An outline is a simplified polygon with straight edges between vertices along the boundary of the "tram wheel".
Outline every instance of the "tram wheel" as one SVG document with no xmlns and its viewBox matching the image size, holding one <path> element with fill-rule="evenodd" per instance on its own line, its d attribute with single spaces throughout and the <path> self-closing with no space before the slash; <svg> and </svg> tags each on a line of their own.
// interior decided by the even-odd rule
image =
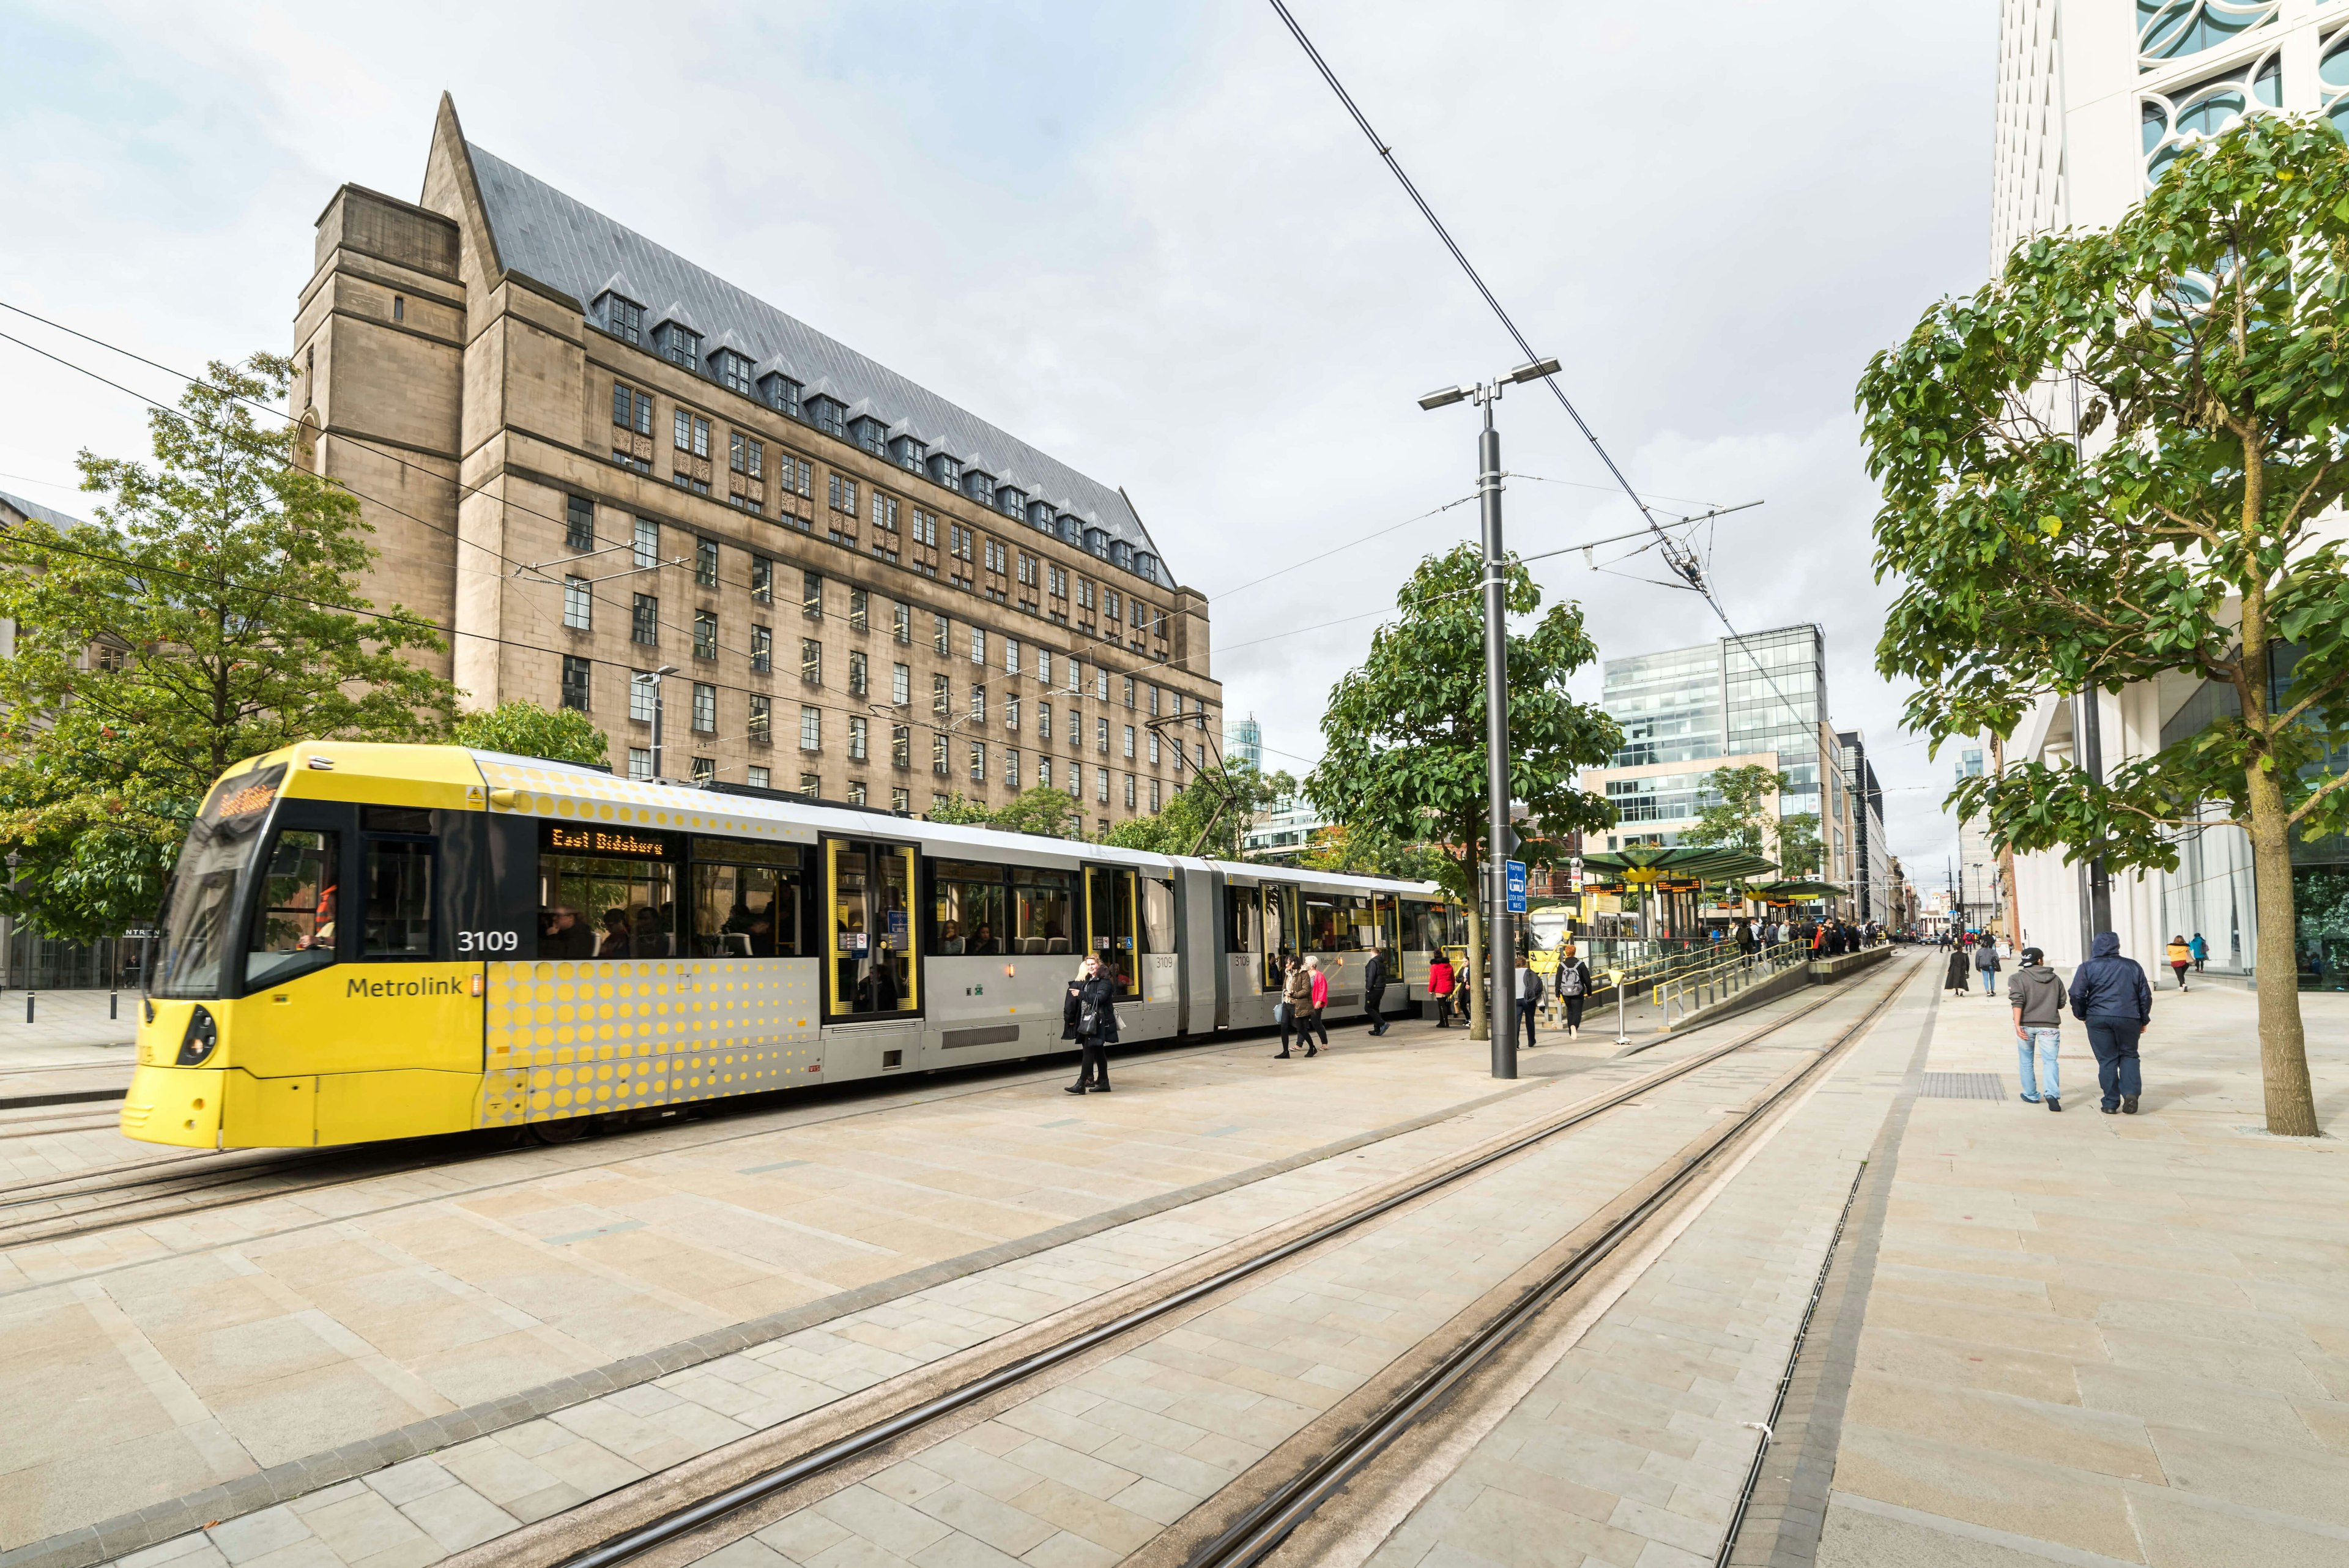
<svg viewBox="0 0 2349 1568">
<path fill-rule="evenodd" d="M 587 1115 L 531 1123 L 528 1129 L 537 1142 L 545 1145 L 558 1145 L 577 1141 L 586 1136 L 595 1118 Z"/>
</svg>

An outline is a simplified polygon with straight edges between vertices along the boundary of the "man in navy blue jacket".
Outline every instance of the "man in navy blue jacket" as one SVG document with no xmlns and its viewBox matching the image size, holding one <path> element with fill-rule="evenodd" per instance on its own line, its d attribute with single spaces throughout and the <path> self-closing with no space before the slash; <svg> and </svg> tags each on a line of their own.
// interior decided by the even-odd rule
<svg viewBox="0 0 2349 1568">
<path fill-rule="evenodd" d="M 2141 965 L 2120 956 L 2118 935 L 2108 931 L 2095 936 L 2090 959 L 2075 969 L 2070 987 L 2070 1009 L 2084 1022 L 2096 1062 L 2104 1114 L 2137 1114 L 2141 1085 L 2138 1046 L 2140 1033 L 2150 1023 L 2151 989 Z"/>
</svg>

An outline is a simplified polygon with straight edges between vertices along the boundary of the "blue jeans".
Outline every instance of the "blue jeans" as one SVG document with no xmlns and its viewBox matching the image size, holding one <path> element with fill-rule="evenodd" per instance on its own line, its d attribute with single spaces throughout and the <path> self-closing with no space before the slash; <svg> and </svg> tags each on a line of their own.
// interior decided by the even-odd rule
<svg viewBox="0 0 2349 1568">
<path fill-rule="evenodd" d="M 2023 1097 L 2034 1104 L 2044 1099 L 2060 1098 L 2059 1053 L 2060 1031 L 2057 1027 L 2028 1027 L 2017 1042 L 2019 1075 Z M 2034 1082 L 2034 1056 L 2037 1064 Z"/>
<path fill-rule="evenodd" d="M 1997 988 L 1997 971 L 1988 969 L 1978 968 L 1976 971 L 1980 979 L 1984 995 L 1995 994 Z"/>
<path fill-rule="evenodd" d="M 2141 1073 L 2137 1044 L 2142 1025 L 2137 1019 L 2090 1018 L 2085 1025 L 2096 1063 L 2103 1106 L 2108 1109 L 2117 1106 L 2120 1099 L 2141 1095 Z"/>
</svg>

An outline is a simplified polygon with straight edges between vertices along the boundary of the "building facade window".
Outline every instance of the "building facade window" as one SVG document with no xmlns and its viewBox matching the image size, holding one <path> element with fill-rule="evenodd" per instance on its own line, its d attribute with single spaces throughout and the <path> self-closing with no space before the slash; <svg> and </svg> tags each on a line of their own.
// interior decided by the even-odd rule
<svg viewBox="0 0 2349 1568">
<path fill-rule="evenodd" d="M 719 381 L 730 389 L 746 396 L 752 396 L 751 363 L 747 357 L 730 349 L 720 349 L 715 357 Z"/>
<path fill-rule="evenodd" d="M 643 391 L 616 381 L 614 385 L 613 423 L 634 435 L 650 435 L 653 406 L 650 396 Z"/>
<path fill-rule="evenodd" d="M 911 726 L 904 724 L 892 725 L 891 742 L 891 762 L 893 766 L 899 769 L 905 769 L 910 766 L 910 741 Z"/>
<path fill-rule="evenodd" d="M 1111 799 L 1111 771 L 1106 768 L 1095 768 L 1096 788 L 1096 800 L 1098 804 L 1107 805 Z"/>
<path fill-rule="evenodd" d="M 746 768 L 746 782 L 754 788 L 766 789 L 770 787 L 771 772 L 768 767 L 761 765 L 752 765 Z"/>
<path fill-rule="evenodd" d="M 1040 701 L 1037 706 L 1036 732 L 1040 740 L 1049 742 L 1052 737 L 1052 707 L 1049 701 Z"/>
<path fill-rule="evenodd" d="M 895 787 L 891 791 L 892 810 L 900 815 L 906 815 L 910 813 L 910 791 L 904 787 Z"/>
<path fill-rule="evenodd" d="M 771 699 L 766 695 L 754 693 L 749 699 L 748 737 L 752 744 L 763 746 L 771 744 Z"/>
<path fill-rule="evenodd" d="M 900 645 L 909 645 L 911 641 L 912 613 L 911 607 L 901 601 L 893 603 L 893 633 L 895 640 Z"/>
<path fill-rule="evenodd" d="M 868 665 L 867 655 L 862 651 L 851 651 L 848 657 L 848 691 L 852 696 L 863 698 L 868 695 Z"/>
<path fill-rule="evenodd" d="M 1136 780 L 1134 774 L 1127 774 L 1123 775 L 1123 805 L 1129 811 L 1136 806 Z"/>
<path fill-rule="evenodd" d="M 641 344 L 643 326 L 643 306 L 616 295 L 606 295 L 605 325 L 612 335 L 632 345 Z"/>
<path fill-rule="evenodd" d="M 1098 718 L 1096 722 L 1096 732 L 1097 751 L 1102 754 L 1109 754 L 1111 749 L 1110 722 L 1106 718 Z"/>
<path fill-rule="evenodd" d="M 949 678 L 943 674 L 934 674 L 932 710 L 935 714 L 943 717 L 950 712 Z"/>
<path fill-rule="evenodd" d="M 933 547 L 937 545 L 936 514 L 916 508 L 912 516 L 911 536 L 915 544 Z"/>
<path fill-rule="evenodd" d="M 567 498 L 565 546 L 576 554 L 593 550 L 595 545 L 594 524 L 594 504 L 586 498 L 572 495 Z"/>
<path fill-rule="evenodd" d="M 639 645 L 657 647 L 658 601 L 656 596 L 637 594 L 632 597 L 631 616 L 631 641 Z"/>
<path fill-rule="evenodd" d="M 1135 740 L 1136 736 L 1135 727 L 1131 725 L 1123 726 L 1123 755 L 1130 760 L 1136 756 Z"/>
<path fill-rule="evenodd" d="M 1149 810 L 1154 815 L 1163 810 L 1162 791 L 1162 781 L 1154 777 L 1149 784 Z"/>
<path fill-rule="evenodd" d="M 673 444 L 676 451 L 698 458 L 709 458 L 710 443 L 710 428 L 709 420 L 678 408 L 673 415 Z"/>
<path fill-rule="evenodd" d="M 634 521 L 632 542 L 632 566 L 638 570 L 657 567 L 659 563 L 659 530 L 657 522 L 640 517 Z"/>
<path fill-rule="evenodd" d="M 592 630 L 592 600 L 591 585 L 587 579 L 574 576 L 566 576 L 564 587 L 564 624 L 568 629 Z"/>
<path fill-rule="evenodd" d="M 706 784 L 715 779 L 715 760 L 706 756 L 696 756 L 691 759 L 689 768 L 691 779 L 697 783 Z"/>
<path fill-rule="evenodd" d="M 692 651 L 694 659 L 706 660 L 716 659 L 718 649 L 718 618 L 714 613 L 707 610 L 697 610 L 694 615 Z"/>
<path fill-rule="evenodd" d="M 768 627 L 753 624 L 750 635 L 750 660 L 752 672 L 762 675 L 771 673 L 772 634 Z"/>
<path fill-rule="evenodd" d="M 695 733 L 714 734 L 716 728 L 716 687 L 710 683 L 694 682 L 692 689 L 691 726 Z"/>
<path fill-rule="evenodd" d="M 801 646 L 801 677 L 804 684 L 821 686 L 823 679 L 823 643 L 814 639 L 802 639 Z"/>
<path fill-rule="evenodd" d="M 801 749 L 805 752 L 816 752 L 822 749 L 822 709 L 812 705 L 803 705 L 801 710 L 801 726 L 800 742 Z"/>
<path fill-rule="evenodd" d="M 867 631 L 869 625 L 869 592 L 862 587 L 851 587 L 848 596 L 848 620 L 851 629 L 857 632 Z"/>
<path fill-rule="evenodd" d="M 688 369 L 698 369 L 699 366 L 701 334 L 679 323 L 671 321 L 661 324 L 655 328 L 657 344 L 664 358 Z"/>
<path fill-rule="evenodd" d="M 646 782 L 653 778 L 651 753 L 648 748 L 630 747 L 627 753 L 627 764 L 628 775 L 632 781 Z"/>
<path fill-rule="evenodd" d="M 854 518 L 858 509 L 858 485 L 855 479 L 834 472 L 829 478 L 829 504 L 832 510 L 845 513 Z"/>
<path fill-rule="evenodd" d="M 823 614 L 823 578 L 819 573 L 804 571 L 802 587 L 802 612 L 805 618 L 821 619 Z"/>
<path fill-rule="evenodd" d="M 707 538 L 696 538 L 695 579 L 698 586 L 714 588 L 719 585 L 719 546 L 716 541 Z"/>
<path fill-rule="evenodd" d="M 820 775 L 813 772 L 802 772 L 800 775 L 800 794 L 810 801 L 821 798 L 821 787 Z"/>
<path fill-rule="evenodd" d="M 935 776 L 947 776 L 950 771 L 948 747 L 948 737 L 942 732 L 933 734 L 932 746 L 932 764 Z"/>
<path fill-rule="evenodd" d="M 862 762 L 867 759 L 868 720 L 864 716 L 852 715 L 847 720 L 847 753 L 850 760 Z"/>
<path fill-rule="evenodd" d="M 658 699 L 658 678 L 646 672 L 633 672 L 630 680 L 630 718 L 633 722 L 649 723 L 654 718 Z"/>
<path fill-rule="evenodd" d="M 910 703 L 911 676 L 910 667 L 903 663 L 894 663 L 892 672 L 891 702 L 901 709 Z"/>
<path fill-rule="evenodd" d="M 770 558 L 754 555 L 751 558 L 749 584 L 751 599 L 757 604 L 769 604 L 772 603 L 772 591 L 775 566 Z"/>
<path fill-rule="evenodd" d="M 562 707 L 584 712 L 590 711 L 592 665 L 587 659 L 567 654 L 563 656 L 560 691 Z"/>
<path fill-rule="evenodd" d="M 969 720 L 976 724 L 984 724 L 987 718 L 988 697 L 987 689 L 983 684 L 974 683 L 969 690 Z"/>
<path fill-rule="evenodd" d="M 763 478 L 764 462 L 764 447 L 763 442 L 737 431 L 730 435 L 730 468 L 731 472 L 753 479 Z"/>
<path fill-rule="evenodd" d="M 987 751 L 983 742 L 972 742 L 968 749 L 968 776 L 971 784 L 982 785 L 987 782 Z"/>
<path fill-rule="evenodd" d="M 974 627 L 969 629 L 969 656 L 972 663 L 984 665 L 987 661 L 987 635 L 983 628 Z"/>
</svg>

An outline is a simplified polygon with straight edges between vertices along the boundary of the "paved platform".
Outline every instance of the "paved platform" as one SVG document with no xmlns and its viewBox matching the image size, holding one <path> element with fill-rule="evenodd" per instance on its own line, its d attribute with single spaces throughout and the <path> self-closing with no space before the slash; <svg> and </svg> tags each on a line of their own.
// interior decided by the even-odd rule
<svg viewBox="0 0 2349 1568">
<path fill-rule="evenodd" d="M 735 1117 L 414 1170 L 15 1250 L 0 1256 L 0 1405 L 55 1409 L 53 1421 L 0 1428 L 0 1546 L 23 1549 L 147 1508 L 225 1519 L 495 1431 L 502 1435 L 666 1376 L 761 1349 L 775 1360 L 727 1366 L 761 1385 L 747 1400 L 714 1370 L 661 1419 L 636 1411 L 593 1460 L 548 1469 L 533 1501 L 499 1490 L 494 1501 L 542 1511 L 742 1433 L 745 1412 L 769 1421 L 993 1334 L 1333 1194 L 1490 1130 L 1467 1112 L 1540 1096 L 1551 1077 L 1642 1074 L 1651 1057 L 1616 1062 L 1611 1033 L 1529 1054 L 1526 1079 L 1496 1086 L 1482 1043 L 1413 1023 L 1375 1042 L 1345 1028 L 1321 1058 L 1273 1063 L 1268 1041 L 1127 1056 L 1110 1097 L 1061 1096 L 1062 1071 L 894 1081 Z M 1164 1213 L 1172 1229 L 1083 1242 Z M 121 1159 L 154 1153 L 117 1140 Z"/>
<path fill-rule="evenodd" d="M 2349 1563 L 2349 1147 L 2336 1138 L 2278 1141 L 2261 1132 L 2253 998 L 2230 987 L 2161 993 L 2146 1045 L 2147 1096 L 2137 1117 L 2100 1116 L 2083 1031 L 2066 1030 L 2063 1113 L 2021 1103 L 2005 1002 L 1930 993 L 1925 973 L 1900 1006 L 1604 1314 L 1560 1334 L 1505 1397 L 1463 1419 L 1437 1457 L 1390 1480 L 1393 1498 L 1324 1543 L 1317 1562 L 1397 1568 L 1708 1564 L 1715 1561 L 1839 1213 L 1850 1216 L 1733 1563 L 1852 1568 L 2031 1568 L 2048 1563 L 2196 1568 Z M 2324 1126 L 2349 1121 L 2349 1005 L 2304 996 Z"/>
</svg>

